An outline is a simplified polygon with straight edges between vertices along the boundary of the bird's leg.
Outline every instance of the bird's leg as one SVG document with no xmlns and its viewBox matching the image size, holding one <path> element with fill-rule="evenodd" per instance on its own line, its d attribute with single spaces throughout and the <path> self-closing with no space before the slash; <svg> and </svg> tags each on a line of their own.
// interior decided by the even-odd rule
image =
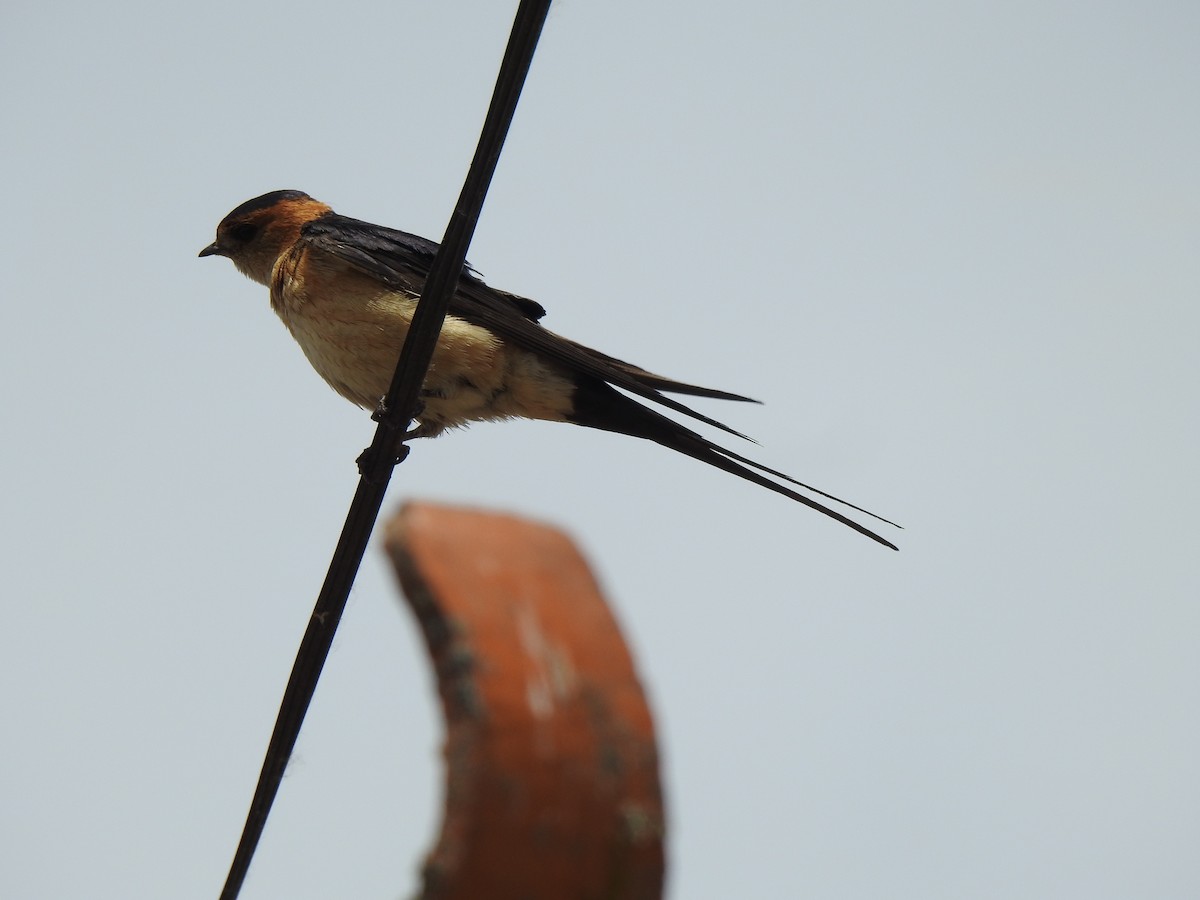
<svg viewBox="0 0 1200 900">
<path fill-rule="evenodd" d="M 396 449 L 395 456 L 389 463 L 392 467 L 405 460 L 409 454 L 408 442 L 414 438 L 426 436 L 425 425 L 420 424 L 404 432 Z M 374 444 L 362 452 L 356 461 L 360 474 L 369 477 L 374 470 Z M 381 423 L 388 420 L 389 412 L 385 397 L 381 399 L 371 416 L 372 420 Z M 412 416 L 417 418 L 424 410 L 426 404 L 419 398 Z"/>
<path fill-rule="evenodd" d="M 402 444 L 415 438 L 427 436 L 424 424 L 419 424 L 405 432 L 402 438 Z M 388 411 L 385 398 L 381 398 L 376 408 L 372 413 L 371 417 L 373 421 L 380 422 L 386 418 Z M 425 409 L 425 405 L 422 399 L 418 398 L 413 414 L 413 419 L 418 419 Z M 422 395 L 428 395 L 429 392 L 422 391 Z"/>
<path fill-rule="evenodd" d="M 417 425 L 411 428 L 404 434 L 403 441 L 407 442 L 416 438 L 432 436 L 431 430 L 427 423 L 420 419 L 426 408 L 425 402 L 422 398 L 428 396 L 437 396 L 433 392 L 422 390 L 413 413 L 413 420 L 420 420 Z"/>
</svg>

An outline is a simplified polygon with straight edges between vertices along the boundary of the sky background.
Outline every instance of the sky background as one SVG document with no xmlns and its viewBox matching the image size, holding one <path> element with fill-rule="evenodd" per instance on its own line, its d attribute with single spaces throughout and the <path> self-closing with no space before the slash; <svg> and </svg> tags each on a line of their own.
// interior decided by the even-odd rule
<svg viewBox="0 0 1200 900">
<path fill-rule="evenodd" d="M 385 511 L 412 497 L 515 512 L 562 525 L 582 544 L 617 610 L 656 710 L 669 796 L 671 900 L 806 898 L 1194 898 L 1200 895 L 1200 507 L 1197 338 L 1200 333 L 1200 7 L 1192 2 L 565 2 L 554 7 L 469 257 L 491 283 L 542 301 L 551 329 L 658 372 L 759 397 L 766 405 L 698 404 L 761 442 L 749 455 L 904 523 L 898 555 L 773 494 L 637 441 L 554 424 L 486 424 L 418 446 L 393 480 Z M 199 252 L 232 206 L 271 189 L 299 188 L 351 215 L 439 238 L 466 172 L 516 6 L 513 2 L 17 2 L 0 12 L 2 418 L 3 764 L 0 768 L 0 896 L 29 899 L 216 896 L 235 846 L 286 678 L 356 483 L 354 460 L 374 430 L 369 418 L 323 385 L 269 309 L 267 291 Z M 369 553 L 242 897 L 407 897 L 440 821 L 440 720 L 422 648 L 376 541 Z"/>
</svg>

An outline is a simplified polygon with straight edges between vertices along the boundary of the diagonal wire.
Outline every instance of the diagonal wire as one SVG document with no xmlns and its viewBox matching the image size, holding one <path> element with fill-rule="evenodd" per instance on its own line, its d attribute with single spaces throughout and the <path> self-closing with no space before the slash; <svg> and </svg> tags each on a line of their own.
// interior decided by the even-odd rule
<svg viewBox="0 0 1200 900">
<path fill-rule="evenodd" d="M 233 900 L 238 896 L 305 716 L 380 509 L 394 465 L 407 454 L 403 436 L 416 415 L 419 390 L 431 360 L 451 296 L 464 266 L 466 254 L 550 5 L 550 0 L 521 0 L 477 148 L 458 201 L 424 287 L 388 393 L 376 417 L 378 424 L 372 443 L 359 459 L 360 480 L 326 577 L 295 660 L 236 853 L 220 896 L 221 900 Z"/>
</svg>

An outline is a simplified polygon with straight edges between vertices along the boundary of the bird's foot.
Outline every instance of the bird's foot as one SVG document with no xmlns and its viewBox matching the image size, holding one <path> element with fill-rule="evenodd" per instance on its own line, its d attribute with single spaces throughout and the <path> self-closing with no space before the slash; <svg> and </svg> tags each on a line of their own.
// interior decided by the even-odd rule
<svg viewBox="0 0 1200 900">
<path fill-rule="evenodd" d="M 378 478 L 381 470 L 386 471 L 404 461 L 410 453 L 410 449 L 406 443 L 399 444 L 391 458 L 383 461 L 377 461 L 378 450 L 373 446 L 367 448 L 359 456 L 356 461 L 357 467 L 360 475 L 372 481 Z"/>
<path fill-rule="evenodd" d="M 378 479 L 382 468 L 390 469 L 406 459 L 410 452 L 408 442 L 416 438 L 428 436 L 429 432 L 422 422 L 402 433 L 396 446 L 393 457 L 385 460 L 377 458 L 381 451 L 376 448 L 374 443 L 360 454 L 356 461 L 360 475 L 371 480 Z M 390 420 L 390 412 L 385 398 L 380 400 L 371 417 L 375 422 L 395 426 Z M 414 411 L 414 418 L 424 412 L 424 403 L 418 399 L 417 407 Z"/>
<path fill-rule="evenodd" d="M 389 409 L 384 396 L 379 402 L 371 415 L 372 420 L 376 422 L 381 422 L 385 420 L 389 413 Z M 425 403 L 419 397 L 412 414 L 413 419 L 419 418 L 425 409 Z"/>
</svg>

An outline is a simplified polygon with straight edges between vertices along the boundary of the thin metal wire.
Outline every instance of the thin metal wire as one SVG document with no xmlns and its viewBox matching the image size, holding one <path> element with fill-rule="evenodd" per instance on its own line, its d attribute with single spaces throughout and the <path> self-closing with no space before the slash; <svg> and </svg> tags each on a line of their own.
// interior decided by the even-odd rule
<svg viewBox="0 0 1200 900">
<path fill-rule="evenodd" d="M 377 416 L 378 424 L 372 443 L 359 459 L 360 480 L 326 577 L 294 663 L 237 850 L 219 898 L 233 900 L 238 897 L 304 719 L 380 509 L 394 467 L 407 453 L 403 438 L 416 414 L 419 390 L 431 360 L 451 296 L 457 282 L 550 5 L 550 0 L 521 0 L 472 164 L 422 293 L 387 396 Z"/>
</svg>

